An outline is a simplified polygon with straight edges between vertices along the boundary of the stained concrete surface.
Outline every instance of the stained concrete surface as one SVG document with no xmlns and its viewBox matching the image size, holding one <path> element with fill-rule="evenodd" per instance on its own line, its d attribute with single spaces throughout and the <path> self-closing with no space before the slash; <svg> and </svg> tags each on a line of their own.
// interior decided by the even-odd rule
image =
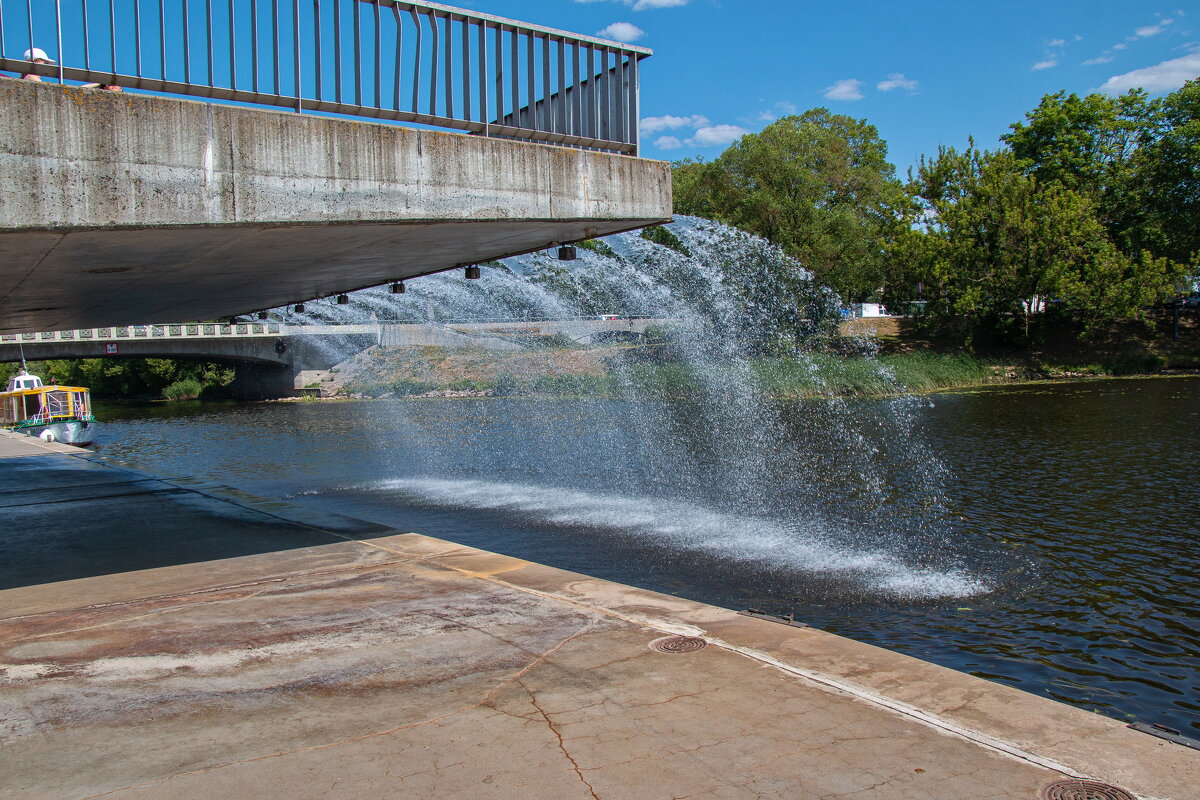
<svg viewBox="0 0 1200 800">
<path fill-rule="evenodd" d="M 1117 781 L 1144 797 L 1195 798 L 1200 781 L 1200 754 L 1126 729 L 1120 723 L 824 632 L 787 626 L 424 537 L 376 530 L 351 520 L 309 519 L 295 508 L 198 483 L 165 478 L 177 491 L 144 495 L 207 542 L 252 537 L 256 523 L 272 533 L 254 553 L 196 562 L 171 557 L 176 541 L 144 536 L 140 547 L 161 552 L 156 569 L 105 569 L 75 580 L 36 579 L 46 562 L 29 561 L 20 586 L 0 592 L 0 797 L 43 798 L 344 797 L 453 798 L 1034 798 L 1045 783 L 1069 774 Z M 148 476 L 75 456 L 61 446 L 0 461 L 0 476 L 19 468 L 28 491 L 0 484 L 0 498 L 44 491 L 47 476 L 105 492 L 125 481 L 141 485 Z M 84 536 L 134 534 L 118 506 L 101 513 L 93 508 L 91 521 L 68 526 Z M 677 633 L 704 637 L 709 646 L 692 654 L 663 654 L 648 648 L 656 638 Z M 44 506 L 42 525 L 54 525 L 60 511 L 89 499 Z M 21 508 L 0 504 L 0 529 L 9 531 Z M 0 435 L 0 455 L 16 447 Z"/>
</svg>

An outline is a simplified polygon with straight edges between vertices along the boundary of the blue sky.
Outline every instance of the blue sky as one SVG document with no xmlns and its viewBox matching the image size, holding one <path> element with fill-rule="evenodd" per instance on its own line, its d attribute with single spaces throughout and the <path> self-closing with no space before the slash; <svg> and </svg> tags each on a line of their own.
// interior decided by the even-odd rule
<svg viewBox="0 0 1200 800">
<path fill-rule="evenodd" d="M 1122 91 L 1138 84 L 1157 94 L 1179 87 L 1186 78 L 1200 76 L 1200 3 L 1111 0 L 1011 0 L 1005 4 L 945 0 L 826 2 L 801 0 L 450 0 L 450 4 L 589 34 L 606 30 L 626 35 L 640 31 L 634 42 L 657 51 L 644 65 L 642 103 L 644 155 L 655 158 L 714 157 L 740 132 L 757 131 L 779 115 L 820 106 L 868 120 L 879 128 L 901 173 L 923 153 L 935 153 L 939 144 L 963 146 L 972 134 L 982 146 L 990 146 L 1046 94 L 1060 90 L 1084 93 L 1097 90 Z"/>
</svg>

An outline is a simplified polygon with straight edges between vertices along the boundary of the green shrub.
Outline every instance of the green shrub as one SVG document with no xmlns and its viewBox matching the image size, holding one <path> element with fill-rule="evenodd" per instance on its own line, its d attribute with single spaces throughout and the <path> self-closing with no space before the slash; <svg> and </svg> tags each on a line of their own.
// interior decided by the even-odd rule
<svg viewBox="0 0 1200 800">
<path fill-rule="evenodd" d="M 603 256 L 612 258 L 616 258 L 617 254 L 608 244 L 601 240 L 595 239 L 590 239 L 575 243 L 577 248 L 591 251 Z"/>
<path fill-rule="evenodd" d="M 205 387 L 198 379 L 192 378 L 185 378 L 174 382 L 165 387 L 162 391 L 162 395 L 165 399 L 173 401 L 195 399 L 200 397 Z"/>
<path fill-rule="evenodd" d="M 668 248 L 676 251 L 686 256 L 691 256 L 690 252 L 678 237 L 667 228 L 661 225 L 654 225 L 641 230 L 640 237 L 651 242 Z"/>
<path fill-rule="evenodd" d="M 1109 369 L 1112 375 L 1126 375 L 1158 373 L 1167 366 L 1166 360 L 1158 355 L 1145 354 L 1143 355 L 1128 355 L 1118 358 L 1109 365 Z"/>
</svg>

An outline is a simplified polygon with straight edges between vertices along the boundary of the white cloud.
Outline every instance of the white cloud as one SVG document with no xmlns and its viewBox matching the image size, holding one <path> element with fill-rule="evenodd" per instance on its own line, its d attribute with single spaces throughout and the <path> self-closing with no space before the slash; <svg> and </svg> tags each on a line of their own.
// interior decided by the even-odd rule
<svg viewBox="0 0 1200 800">
<path fill-rule="evenodd" d="M 1066 45 L 1066 40 L 1059 38 L 1047 41 L 1047 46 L 1052 47 L 1061 47 Z"/>
<path fill-rule="evenodd" d="M 852 79 L 837 80 L 834 84 L 825 88 L 823 96 L 827 99 L 842 101 L 855 101 L 863 99 L 864 96 L 861 90 L 863 84 L 862 80 Z"/>
<path fill-rule="evenodd" d="M 919 92 L 920 88 L 919 82 L 915 80 L 909 79 L 902 73 L 891 73 L 886 80 L 880 81 L 876 86 L 877 90 L 884 92 L 889 92 L 900 88 L 910 94 L 915 94 Z"/>
<path fill-rule="evenodd" d="M 1038 71 L 1052 68 L 1058 65 L 1057 59 L 1053 58 L 1048 58 L 1048 59 L 1035 63 L 1032 67 L 1033 70 Z"/>
<path fill-rule="evenodd" d="M 738 126 L 727 124 L 700 127 L 693 137 L 685 142 L 687 145 L 706 147 L 730 144 L 750 132 Z"/>
<path fill-rule="evenodd" d="M 709 120 L 701 115 L 694 115 L 690 117 L 653 117 L 642 120 L 643 132 L 654 133 L 662 130 L 693 126 L 694 130 L 692 137 L 684 138 L 673 135 L 661 136 L 653 142 L 656 147 L 663 150 L 672 150 L 688 147 L 702 148 L 727 145 L 750 132 L 739 126 L 727 124 L 711 125 Z"/>
<path fill-rule="evenodd" d="M 783 116 L 794 115 L 798 113 L 798 107 L 793 103 L 786 101 L 780 101 L 773 104 L 771 108 L 760 111 L 751 119 L 746 119 L 747 122 L 752 122 L 771 123 L 779 119 Z"/>
<path fill-rule="evenodd" d="M 1117 50 L 1123 50 L 1127 49 L 1128 45 L 1124 43 L 1119 43 L 1114 45 L 1112 49 Z"/>
<path fill-rule="evenodd" d="M 691 0 L 610 0 L 613 2 L 619 2 L 629 7 L 634 11 L 638 11 L 677 7 L 683 6 L 688 4 Z M 582 3 L 603 2 L 606 0 L 572 0 L 577 3 Z"/>
<path fill-rule="evenodd" d="M 1170 18 L 1167 18 L 1154 25 L 1146 26 L 1136 29 L 1134 35 L 1131 39 L 1138 38 L 1146 38 L 1155 36 L 1165 31 L 1167 27 L 1173 24 L 1174 20 Z"/>
<path fill-rule="evenodd" d="M 702 115 L 678 116 L 664 115 L 656 117 L 649 117 L 641 119 L 641 129 L 643 133 L 648 134 L 657 133 L 666 130 L 671 130 L 686 127 L 699 128 L 710 125 L 709 119 Z"/>
<path fill-rule="evenodd" d="M 1153 93 L 1171 91 L 1179 88 L 1187 81 L 1200 76 L 1200 53 L 1193 53 L 1182 57 L 1165 61 L 1157 65 L 1139 69 L 1111 77 L 1100 87 L 1102 91 L 1112 94 L 1119 94 L 1133 88 L 1141 88 Z"/>
<path fill-rule="evenodd" d="M 645 35 L 645 31 L 630 23 L 624 22 L 615 22 L 596 33 L 597 36 L 621 42 L 630 43 L 636 41 Z"/>
<path fill-rule="evenodd" d="M 1102 55 L 1082 62 L 1084 66 L 1092 66 L 1111 62 L 1114 58 L 1110 55 Z"/>
</svg>

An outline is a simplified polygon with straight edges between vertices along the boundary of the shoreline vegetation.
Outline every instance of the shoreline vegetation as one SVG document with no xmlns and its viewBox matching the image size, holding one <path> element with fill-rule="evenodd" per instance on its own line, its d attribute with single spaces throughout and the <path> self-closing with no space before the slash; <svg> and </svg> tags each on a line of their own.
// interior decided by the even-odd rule
<svg viewBox="0 0 1200 800">
<path fill-rule="evenodd" d="M 1190 314 L 1184 323 L 1180 342 L 1170 342 L 1169 318 L 1115 328 L 1085 346 L 1067 336 L 1058 345 L 1018 351 L 990 350 L 968 353 L 950 342 L 918 338 L 910 320 L 891 318 L 853 320 L 842 325 L 841 335 L 825 350 L 804 358 L 760 357 L 736 366 L 762 393 L 779 398 L 866 397 L 1088 378 L 1149 376 L 1200 373 L 1200 315 Z M 347 363 L 349 374 L 339 375 L 321 391 L 324 396 L 341 399 L 583 396 L 602 397 L 683 398 L 696 394 L 705 376 L 671 355 L 669 345 L 653 344 L 590 348 L 551 348 L 510 354 L 441 347 L 376 348 Z"/>
<path fill-rule="evenodd" d="M 914 320 L 902 317 L 847 320 L 825 347 L 806 358 L 762 356 L 730 367 L 764 394 L 782 399 L 874 397 L 1089 378 L 1200 374 L 1200 312 L 1189 311 L 1181 316 L 1180 341 L 1171 341 L 1171 314 L 1114 327 L 1084 344 L 1071 336 L 1051 337 L 1052 344 L 1017 350 L 979 346 L 970 353 L 951 340 L 927 339 Z M 311 385 L 307 396 L 288 400 L 333 400 L 387 398 L 548 397 L 639 397 L 653 399 L 680 399 L 696 394 L 706 376 L 692 369 L 664 338 L 614 346 L 552 346 L 513 351 L 437 347 L 373 348 L 339 365 L 324 383 Z M 49 379 L 90 386 L 97 398 L 145 401 L 226 400 L 233 371 L 226 367 L 158 359 L 33 362 L 29 368 Z"/>
<path fill-rule="evenodd" d="M 1069 367 L 987 359 L 965 354 L 906 354 L 880 357 L 814 357 L 811 366 L 799 360 L 771 359 L 756 363 L 750 368 L 765 394 L 782 399 L 811 399 L 824 397 L 869 398 L 1007 385 L 1012 386 L 1073 380 L 1162 377 L 1200 375 L 1200 365 L 1144 371 L 1131 364 L 1095 364 Z M 442 384 L 401 378 L 393 382 L 375 381 L 349 383 L 334 394 L 291 398 L 287 401 L 331 401 L 385 399 L 451 399 L 493 397 L 591 397 L 616 398 L 633 395 L 650 399 L 678 399 L 692 396 L 699 377 L 680 364 L 643 367 L 621 376 L 572 374 L 539 377 L 529 381 L 506 377 L 497 381 L 462 379 Z"/>
</svg>

